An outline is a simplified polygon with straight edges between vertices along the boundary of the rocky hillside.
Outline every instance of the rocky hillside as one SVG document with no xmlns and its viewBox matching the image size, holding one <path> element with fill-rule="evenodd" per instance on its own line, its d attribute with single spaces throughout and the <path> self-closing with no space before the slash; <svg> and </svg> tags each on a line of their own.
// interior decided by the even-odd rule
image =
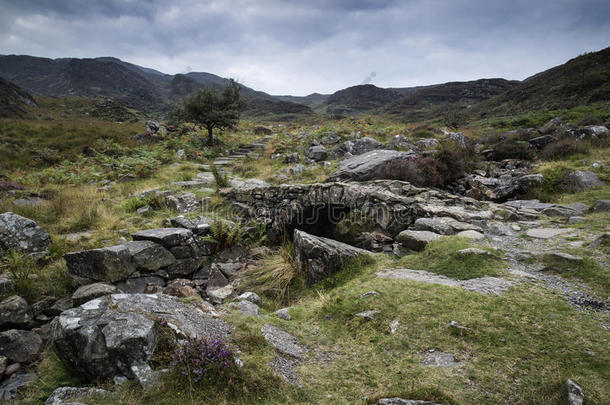
<svg viewBox="0 0 610 405">
<path fill-rule="evenodd" d="M 3 79 L 0 76 L 0 100 L 2 100 L 0 107 L 0 118 L 18 118 L 26 115 L 26 106 L 31 106 L 36 104 L 32 96 L 26 91 L 12 83 Z"/>
<path fill-rule="evenodd" d="M 166 112 L 178 101 L 185 96 L 201 88 L 221 88 L 227 84 L 228 80 L 212 74 L 199 72 L 192 72 L 186 75 L 170 75 L 108 57 L 89 59 L 79 59 L 73 58 L 55 59 L 41 58 L 29 56 L 6 55 L 0 57 L 0 76 L 17 84 L 35 94 L 50 96 L 61 96 L 109 97 L 146 112 Z M 273 114 L 288 110 L 300 114 L 312 114 L 310 109 L 301 105 L 288 106 L 286 101 L 276 100 L 264 93 L 242 86 L 242 94 L 249 104 L 246 114 L 257 115 Z"/>
<path fill-rule="evenodd" d="M 564 64 L 537 74 L 525 80 L 504 93 L 478 105 L 472 111 L 484 116 L 512 114 L 538 110 L 566 109 L 581 105 L 610 100 L 610 47 L 600 51 L 585 54 L 570 60 Z"/>
</svg>

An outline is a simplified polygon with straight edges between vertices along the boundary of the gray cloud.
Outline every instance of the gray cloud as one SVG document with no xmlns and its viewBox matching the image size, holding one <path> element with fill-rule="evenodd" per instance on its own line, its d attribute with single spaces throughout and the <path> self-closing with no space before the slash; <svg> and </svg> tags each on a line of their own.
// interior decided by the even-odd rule
<svg viewBox="0 0 610 405">
<path fill-rule="evenodd" d="M 291 0 L 173 0 L 117 0 L 103 1 L 61 0 L 47 1 L 25 0 L 0 0 L 0 52 L 52 57 L 79 57 L 112 56 L 170 73 L 181 73 L 187 65 L 194 71 L 206 71 L 225 76 L 236 77 L 249 86 L 275 94 L 307 94 L 313 92 L 329 92 L 362 82 L 367 72 L 376 72 L 374 83 L 379 86 L 396 87 L 489 77 L 520 79 L 563 62 L 583 52 L 597 50 L 610 45 L 610 3 L 606 0 L 425 0 L 312 0 L 299 2 Z"/>
</svg>

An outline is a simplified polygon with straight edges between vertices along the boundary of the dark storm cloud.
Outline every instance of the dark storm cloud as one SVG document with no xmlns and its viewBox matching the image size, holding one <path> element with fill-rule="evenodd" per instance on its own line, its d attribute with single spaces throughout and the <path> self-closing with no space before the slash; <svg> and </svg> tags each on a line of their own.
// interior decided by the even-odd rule
<svg viewBox="0 0 610 405">
<path fill-rule="evenodd" d="M 184 72 L 187 68 L 235 77 L 255 88 L 274 93 L 306 94 L 314 91 L 329 92 L 365 81 L 385 87 L 407 86 L 484 77 L 502 77 L 520 79 L 560 63 L 585 51 L 597 50 L 610 45 L 610 2 L 603 0 L 506 1 L 478 0 L 214 0 L 207 1 L 117 0 L 106 1 L 66 0 L 41 1 L 26 0 L 0 0 L 0 53 L 14 53 L 53 57 L 73 56 L 86 57 L 109 55 L 171 73 Z"/>
</svg>

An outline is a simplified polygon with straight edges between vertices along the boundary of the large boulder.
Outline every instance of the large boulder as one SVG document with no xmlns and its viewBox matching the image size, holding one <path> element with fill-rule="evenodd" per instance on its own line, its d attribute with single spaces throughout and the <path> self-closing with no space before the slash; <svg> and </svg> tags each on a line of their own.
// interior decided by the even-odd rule
<svg viewBox="0 0 610 405">
<path fill-rule="evenodd" d="M 399 134 L 392 137 L 390 141 L 388 146 L 393 149 L 406 151 L 411 150 L 417 150 L 417 147 L 403 134 Z"/>
<path fill-rule="evenodd" d="M 593 213 L 594 212 L 610 212 L 610 200 L 606 199 L 602 200 L 597 200 L 594 204 L 592 208 Z"/>
<path fill-rule="evenodd" d="M 0 250 L 14 250 L 29 254 L 36 259 L 45 256 L 48 252 L 51 241 L 50 235 L 39 226 L 34 221 L 11 212 L 0 213 Z"/>
<path fill-rule="evenodd" d="M 58 317 L 53 347 L 59 358 L 72 368 L 92 381 L 124 377 L 136 379 L 143 385 L 153 372 L 148 363 L 157 348 L 158 334 L 154 319 L 161 319 L 171 326 L 181 338 L 227 339 L 231 333 L 231 327 L 222 320 L 216 319 L 200 308 L 168 295 L 130 294 L 115 294 L 109 296 L 95 299 L 75 308 L 65 311 Z"/>
<path fill-rule="evenodd" d="M 173 264 L 176 260 L 175 256 L 168 250 L 159 244 L 151 241 L 142 240 L 129 242 L 123 245 L 126 247 L 131 255 L 136 266 L 139 270 L 148 271 L 155 271 Z"/>
<path fill-rule="evenodd" d="M 412 159 L 415 157 L 414 153 L 389 150 L 375 150 L 363 154 L 346 159 L 340 162 L 338 170 L 330 177 L 329 181 L 361 181 L 381 179 L 401 179 L 405 177 L 405 170 Z"/>
<path fill-rule="evenodd" d="M 565 190 L 570 191 L 580 191 L 587 190 L 594 187 L 604 186 L 606 184 L 601 181 L 595 173 L 590 171 L 585 171 L 575 170 L 577 171 L 572 171 L 566 174 L 563 179 L 563 183 Z"/>
<path fill-rule="evenodd" d="M 0 330 L 15 327 L 24 327 L 29 325 L 33 320 L 33 313 L 32 309 L 25 299 L 17 295 L 13 295 L 0 302 Z"/>
<path fill-rule="evenodd" d="M 430 231 L 424 230 L 405 230 L 400 233 L 397 238 L 398 242 L 400 243 L 405 247 L 411 250 L 418 251 L 424 250 L 427 245 L 431 242 L 439 239 L 441 235 Z"/>
<path fill-rule="evenodd" d="M 36 333 L 32 331 L 11 329 L 11 330 L 0 332 L 0 354 L 6 357 L 13 362 L 24 363 L 32 362 L 37 359 L 42 347 L 42 338 Z"/>
<path fill-rule="evenodd" d="M 350 157 L 355 155 L 359 155 L 374 150 L 383 148 L 384 145 L 372 138 L 367 137 L 363 137 L 352 141 L 347 141 L 335 147 L 331 153 L 331 157 L 334 158 Z"/>
<path fill-rule="evenodd" d="M 610 130 L 606 126 L 600 125 L 590 125 L 575 131 L 575 138 L 579 140 L 586 139 L 599 139 L 604 138 L 610 135 Z"/>
<path fill-rule="evenodd" d="M 500 184 L 494 191 L 493 200 L 499 202 L 503 202 L 509 199 L 524 195 L 533 188 L 542 184 L 544 180 L 543 174 L 529 174 L 517 177 L 514 177 L 507 181 Z"/>
<path fill-rule="evenodd" d="M 307 149 L 305 153 L 306 156 L 310 159 L 314 161 L 322 161 L 326 159 L 328 155 L 328 151 L 327 150 L 324 146 L 320 145 L 314 145 Z"/>
<path fill-rule="evenodd" d="M 311 286 L 325 278 L 337 272 L 351 260 L 357 257 L 370 254 L 368 251 L 350 246 L 350 245 L 327 238 L 315 236 L 299 230 L 294 230 L 294 237 L 295 260 L 297 264 L 305 273 L 307 286 Z"/>
<path fill-rule="evenodd" d="M 76 285 L 82 285 L 94 282 L 114 282 L 128 278 L 132 274 L 136 271 L 136 265 L 128 247 L 124 245 L 116 245 L 116 246 L 70 253 L 64 255 L 68 269 L 67 273 Z"/>
</svg>

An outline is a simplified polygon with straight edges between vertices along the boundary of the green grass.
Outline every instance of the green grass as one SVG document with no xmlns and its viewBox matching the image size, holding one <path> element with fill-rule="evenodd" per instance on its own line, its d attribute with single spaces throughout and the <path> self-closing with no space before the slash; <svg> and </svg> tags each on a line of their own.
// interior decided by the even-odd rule
<svg viewBox="0 0 610 405">
<path fill-rule="evenodd" d="M 435 273 L 462 280 L 486 276 L 498 276 L 502 274 L 502 269 L 505 265 L 501 259 L 501 252 L 490 249 L 483 249 L 492 252 L 493 256 L 474 255 L 474 254 L 465 255 L 457 253 L 458 250 L 473 247 L 467 239 L 454 237 L 443 237 L 439 240 L 429 243 L 423 251 L 406 256 L 400 260 L 399 265 L 407 268 L 418 270 L 424 270 Z"/>
</svg>

